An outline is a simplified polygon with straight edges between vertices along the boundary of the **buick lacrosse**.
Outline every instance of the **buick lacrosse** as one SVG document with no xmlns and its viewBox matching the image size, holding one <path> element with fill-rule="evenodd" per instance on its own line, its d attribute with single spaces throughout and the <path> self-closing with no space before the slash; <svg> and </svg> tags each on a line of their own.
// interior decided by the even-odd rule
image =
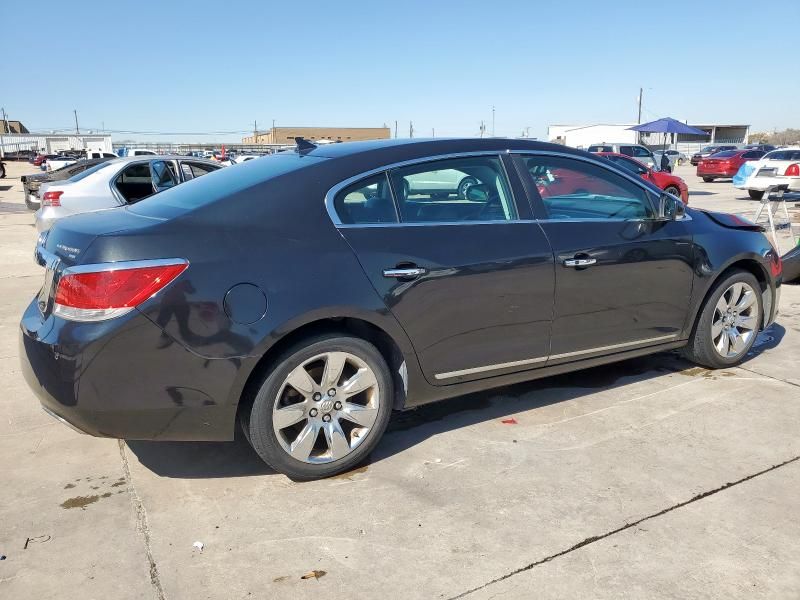
<svg viewBox="0 0 800 600">
<path fill-rule="evenodd" d="M 734 216 L 697 210 L 602 157 L 557 145 L 506 139 L 399 140 L 316 146 L 299 138 L 297 149 L 212 173 L 121 208 L 65 218 L 40 236 L 35 255 L 44 270 L 43 285 L 22 316 L 20 337 L 23 372 L 48 413 L 79 430 L 97 436 L 159 440 L 231 440 L 240 426 L 257 453 L 273 468 L 297 480 L 326 477 L 352 468 L 375 448 L 393 412 L 436 400 L 680 347 L 695 362 L 710 368 L 730 367 L 742 362 L 760 330 L 774 322 L 778 303 L 782 261 L 759 227 Z"/>
</svg>

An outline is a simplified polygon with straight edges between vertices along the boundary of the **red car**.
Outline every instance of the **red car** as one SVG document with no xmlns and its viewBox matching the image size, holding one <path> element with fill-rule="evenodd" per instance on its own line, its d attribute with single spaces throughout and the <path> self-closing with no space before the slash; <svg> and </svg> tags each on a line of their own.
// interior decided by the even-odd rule
<svg viewBox="0 0 800 600">
<path fill-rule="evenodd" d="M 614 153 L 597 153 L 597 155 L 602 156 L 619 166 L 640 176 L 665 191 L 680 198 L 688 206 L 689 200 L 688 187 L 682 178 L 676 176 L 664 171 L 656 171 L 648 167 L 642 163 L 632 158 L 622 154 Z"/>
<path fill-rule="evenodd" d="M 57 155 L 51 154 L 38 154 L 33 160 L 33 166 L 41 166 L 43 162 L 44 162 L 48 159 L 57 157 Z"/>
<path fill-rule="evenodd" d="M 701 160 L 697 166 L 697 175 L 701 177 L 706 182 L 711 182 L 717 178 L 732 178 L 743 164 L 748 161 L 758 160 L 764 156 L 766 152 L 759 150 L 728 150 L 719 152 Z"/>
</svg>

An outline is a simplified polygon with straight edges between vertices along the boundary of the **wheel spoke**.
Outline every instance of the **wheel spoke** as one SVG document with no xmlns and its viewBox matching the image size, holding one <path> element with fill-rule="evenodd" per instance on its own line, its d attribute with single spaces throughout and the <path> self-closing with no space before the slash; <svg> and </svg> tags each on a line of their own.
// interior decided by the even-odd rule
<svg viewBox="0 0 800 600">
<path fill-rule="evenodd" d="M 716 340 L 717 338 L 723 330 L 723 322 L 721 318 L 712 324 L 712 340 Z"/>
<path fill-rule="evenodd" d="M 756 295 L 754 291 L 748 289 L 743 293 L 741 297 L 738 301 L 735 306 L 736 310 L 741 311 L 747 310 L 750 307 L 756 302 Z"/>
<path fill-rule="evenodd" d="M 316 390 L 316 385 L 314 381 L 303 365 L 300 365 L 291 372 L 287 378 L 286 382 L 294 389 L 305 397 L 309 396 Z"/>
<path fill-rule="evenodd" d="M 741 315 L 741 314 L 737 316 L 734 324 L 737 328 L 741 328 L 746 330 L 751 331 L 755 329 L 757 325 L 757 318 L 754 316 Z"/>
<path fill-rule="evenodd" d="M 273 422 L 275 427 L 280 430 L 295 424 L 299 422 L 305 418 L 306 402 L 302 402 L 275 410 L 273 416 Z"/>
<path fill-rule="evenodd" d="M 732 285 L 730 289 L 731 293 L 728 303 L 731 307 L 735 306 L 739 301 L 743 293 L 744 286 L 741 282 L 737 282 Z"/>
<path fill-rule="evenodd" d="M 343 384 L 341 391 L 345 397 L 350 397 L 364 391 L 377 384 L 375 377 L 371 370 L 368 368 L 360 368 L 354 375 Z"/>
<path fill-rule="evenodd" d="M 295 458 L 302 461 L 307 461 L 316 441 L 318 434 L 318 425 L 312 422 L 308 422 L 291 445 L 289 449 L 291 455 Z"/>
<path fill-rule="evenodd" d="M 322 382 L 322 386 L 323 390 L 337 386 L 346 362 L 346 354 L 339 352 L 330 352 L 327 356 Z"/>
<path fill-rule="evenodd" d="M 323 430 L 327 444 L 330 450 L 332 460 L 337 460 L 349 454 L 351 449 L 345 434 L 338 421 L 335 419 L 323 426 Z"/>
<path fill-rule="evenodd" d="M 721 315 L 725 314 L 729 307 L 728 302 L 724 293 L 718 301 L 716 305 L 716 311 Z"/>
<path fill-rule="evenodd" d="M 729 352 L 736 354 L 740 353 L 744 350 L 745 344 L 743 337 L 736 328 L 730 328 L 728 333 L 730 340 L 730 347 Z"/>
<path fill-rule="evenodd" d="M 729 343 L 730 342 L 728 332 L 727 330 L 723 330 L 718 341 L 715 346 L 718 352 L 723 356 L 727 356 L 728 353 Z"/>
<path fill-rule="evenodd" d="M 378 409 L 351 403 L 345 403 L 340 413 L 340 417 L 348 420 L 363 427 L 371 427 L 374 423 L 377 417 Z"/>
</svg>

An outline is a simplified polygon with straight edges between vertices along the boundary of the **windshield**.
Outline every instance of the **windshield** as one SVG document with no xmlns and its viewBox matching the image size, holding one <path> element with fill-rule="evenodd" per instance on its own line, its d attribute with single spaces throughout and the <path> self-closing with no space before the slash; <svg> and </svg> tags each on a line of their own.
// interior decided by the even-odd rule
<svg viewBox="0 0 800 600">
<path fill-rule="evenodd" d="M 791 161 L 800 160 L 800 149 L 796 149 L 792 150 L 776 150 L 771 152 L 767 154 L 762 158 L 772 160 Z"/>
<path fill-rule="evenodd" d="M 738 151 L 731 150 L 727 150 L 725 151 L 718 152 L 714 154 L 713 153 L 713 157 L 718 158 L 723 158 L 732 157 L 738 154 Z"/>
<path fill-rule="evenodd" d="M 72 182 L 76 182 L 80 181 L 90 175 L 102 169 L 112 166 L 115 162 L 113 161 L 100 163 L 96 165 L 85 170 L 84 171 L 69 178 L 68 181 Z"/>
<path fill-rule="evenodd" d="M 316 164 L 326 159 L 312 156 L 303 156 L 291 151 L 291 153 L 272 155 L 257 161 L 248 161 L 236 167 L 223 168 L 144 199 L 129 209 L 135 213 L 160 218 L 167 218 L 176 214 L 176 209 L 180 212 L 186 211 L 218 201 L 274 178 L 305 167 Z"/>
</svg>

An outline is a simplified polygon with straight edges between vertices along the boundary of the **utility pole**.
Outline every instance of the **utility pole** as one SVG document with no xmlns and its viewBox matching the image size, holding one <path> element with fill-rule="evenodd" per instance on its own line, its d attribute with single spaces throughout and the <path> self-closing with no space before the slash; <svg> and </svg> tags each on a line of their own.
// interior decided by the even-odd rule
<svg viewBox="0 0 800 600">
<path fill-rule="evenodd" d="M 74 109 L 74 113 L 76 130 L 76 135 L 80 135 L 80 131 L 79 129 L 77 113 L 76 109 Z"/>
<path fill-rule="evenodd" d="M 272 143 L 275 144 L 277 143 L 277 139 L 275 131 L 275 119 L 272 119 L 272 128 L 271 133 L 272 139 Z"/>
<path fill-rule="evenodd" d="M 409 126 L 409 138 L 413 138 L 414 130 L 412 121 L 410 121 Z"/>
<path fill-rule="evenodd" d="M 480 137 L 483 138 L 484 136 L 485 130 L 486 128 L 483 120 L 482 119 L 480 126 Z"/>
<path fill-rule="evenodd" d="M 1 113 L 2 111 L 3 128 L 0 132 L 0 158 L 4 158 L 4 150 L 3 133 L 9 133 L 7 117 L 4 108 L 0 108 Z"/>
<path fill-rule="evenodd" d="M 435 128 L 432 128 L 432 138 L 435 138 Z"/>
<path fill-rule="evenodd" d="M 395 122 L 394 134 L 395 140 L 398 136 L 398 122 L 396 119 Z"/>
<path fill-rule="evenodd" d="M 254 120 L 254 130 L 253 143 L 256 144 L 258 143 L 257 134 L 258 134 L 257 125 L 257 120 Z"/>
<path fill-rule="evenodd" d="M 641 87 L 640 87 L 640 91 L 638 99 L 638 109 L 637 124 L 641 124 L 642 99 L 643 92 L 643 88 Z"/>
<path fill-rule="evenodd" d="M 492 109 L 492 137 L 495 137 L 495 108 L 493 104 Z"/>
</svg>

